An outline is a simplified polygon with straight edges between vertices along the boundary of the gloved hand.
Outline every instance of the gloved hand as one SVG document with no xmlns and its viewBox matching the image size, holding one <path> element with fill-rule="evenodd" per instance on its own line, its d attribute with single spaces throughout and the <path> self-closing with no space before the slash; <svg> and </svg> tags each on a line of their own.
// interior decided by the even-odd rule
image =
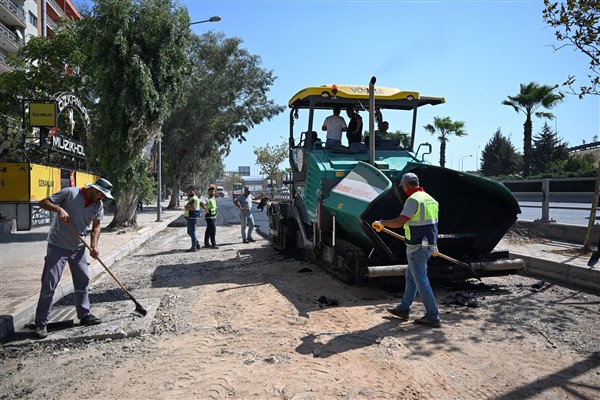
<svg viewBox="0 0 600 400">
<path fill-rule="evenodd" d="M 375 221 L 373 222 L 372 223 L 372 227 L 376 232 L 380 232 L 384 229 L 384 225 L 380 222 L 382 221 Z"/>
</svg>

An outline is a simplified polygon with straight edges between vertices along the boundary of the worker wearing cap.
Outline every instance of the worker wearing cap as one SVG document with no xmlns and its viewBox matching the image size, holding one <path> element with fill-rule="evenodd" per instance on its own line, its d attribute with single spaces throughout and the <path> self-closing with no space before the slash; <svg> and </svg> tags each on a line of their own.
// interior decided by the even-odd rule
<svg viewBox="0 0 600 400">
<path fill-rule="evenodd" d="M 402 176 L 400 185 L 408 197 L 399 216 L 390 220 L 375 221 L 372 225 L 375 230 L 379 232 L 385 227 L 392 228 L 404 227 L 405 232 L 408 269 L 406 275 L 405 293 L 399 306 L 386 310 L 393 315 L 403 320 L 408 320 L 411 306 L 418 292 L 426 310 L 426 314 L 423 318 L 415 320 L 414 323 L 435 327 L 440 327 L 439 313 L 427 273 L 428 269 L 427 261 L 437 251 L 438 215 L 439 206 L 437 201 L 420 187 L 417 175 L 409 172 Z"/>
<path fill-rule="evenodd" d="M 210 184 L 208 188 L 208 195 L 200 201 L 200 206 L 205 210 L 205 215 L 206 229 L 204 239 L 204 247 L 207 248 L 218 249 L 218 246 L 216 244 L 216 220 L 218 211 L 217 204 L 215 196 L 216 187 L 214 184 Z"/>
<path fill-rule="evenodd" d="M 254 225 L 254 219 L 251 211 L 254 198 L 251 194 L 249 187 L 244 187 L 244 193 L 233 200 L 234 204 L 240 209 L 241 232 L 243 243 L 253 242 L 254 240 L 252 236 Z M 245 231 L 247 226 L 247 232 Z"/>
<path fill-rule="evenodd" d="M 189 186 L 187 190 L 188 199 L 184 207 L 184 217 L 187 223 L 187 232 L 191 239 L 191 248 L 186 251 L 189 252 L 193 252 L 200 249 L 200 245 L 196 235 L 196 228 L 198 221 L 201 216 L 201 212 L 200 199 L 196 195 L 196 188 L 193 186 Z"/>
<path fill-rule="evenodd" d="M 91 223 L 90 240 L 90 255 L 94 258 L 99 258 L 99 250 L 98 243 L 101 231 L 100 223 L 104 215 L 102 199 L 107 198 L 113 199 L 111 192 L 113 186 L 108 180 L 100 178 L 94 183 L 81 188 L 67 187 L 39 202 L 39 207 L 57 214 L 53 219 L 49 230 L 47 250 L 41 281 L 41 288 L 35 316 L 35 336 L 41 339 L 47 337 L 47 326 L 54 293 L 63 273 L 65 265 L 69 264 L 73 282 L 77 315 L 82 325 L 94 325 L 102 323 L 100 319 L 90 313 L 88 264 L 84 245 L 78 236 L 85 236 Z"/>
</svg>

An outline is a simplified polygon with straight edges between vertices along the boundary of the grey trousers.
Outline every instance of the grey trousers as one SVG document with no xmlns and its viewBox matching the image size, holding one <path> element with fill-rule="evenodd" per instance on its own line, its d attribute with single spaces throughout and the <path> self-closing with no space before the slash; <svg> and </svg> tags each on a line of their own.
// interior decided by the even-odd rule
<svg viewBox="0 0 600 400">
<path fill-rule="evenodd" d="M 51 310 L 53 297 L 67 262 L 69 263 L 74 288 L 76 308 L 78 318 L 80 319 L 90 314 L 89 289 L 88 291 L 89 279 L 88 266 L 86 254 L 86 248 L 82 246 L 79 250 L 69 250 L 48 244 L 43 271 L 41 279 L 41 287 L 39 299 L 36 311 L 35 322 L 36 325 L 47 325 L 49 316 Z"/>
</svg>

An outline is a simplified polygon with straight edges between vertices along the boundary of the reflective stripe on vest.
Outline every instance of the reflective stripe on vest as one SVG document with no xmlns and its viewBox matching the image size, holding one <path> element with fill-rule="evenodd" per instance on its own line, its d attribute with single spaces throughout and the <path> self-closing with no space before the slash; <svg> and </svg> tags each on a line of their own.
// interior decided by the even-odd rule
<svg viewBox="0 0 600 400">
<path fill-rule="evenodd" d="M 411 199 L 417 201 L 417 211 L 404 226 L 406 239 L 410 242 L 411 236 L 410 227 L 424 226 L 431 225 L 436 225 L 438 221 L 438 217 L 439 205 L 437 201 L 427 193 L 422 191 L 419 191 L 412 194 L 407 201 Z"/>
<path fill-rule="evenodd" d="M 189 198 L 187 204 L 188 206 L 192 204 L 192 202 L 195 202 L 195 210 L 185 210 L 184 213 L 184 218 L 199 218 L 201 214 L 200 209 L 200 201 L 198 197 L 194 195 L 193 197 Z"/>
<path fill-rule="evenodd" d="M 213 198 L 208 198 L 208 200 L 205 206 L 208 210 L 208 214 L 204 217 L 208 218 L 212 218 L 216 217 L 218 211 L 217 209 L 217 205 L 216 200 L 213 196 Z"/>
</svg>

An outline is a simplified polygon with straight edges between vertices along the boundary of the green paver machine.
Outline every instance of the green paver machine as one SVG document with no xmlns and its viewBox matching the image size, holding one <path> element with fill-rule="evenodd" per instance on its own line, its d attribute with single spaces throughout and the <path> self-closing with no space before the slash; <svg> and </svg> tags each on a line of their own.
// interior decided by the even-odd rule
<svg viewBox="0 0 600 400">
<path fill-rule="evenodd" d="M 288 182 L 290 193 L 286 199 L 273 202 L 269 208 L 269 231 L 272 244 L 279 250 L 290 253 L 299 252 L 345 282 L 365 284 L 404 276 L 406 271 L 405 243 L 394 236 L 375 232 L 370 226 L 374 220 L 396 218 L 402 209 L 406 196 L 399 186 L 401 176 L 408 171 L 418 174 L 422 187 L 440 202 L 438 247 L 440 252 L 462 262 L 456 264 L 443 259 L 431 258 L 429 274 L 432 278 L 463 279 L 476 275 L 485 276 L 511 273 L 523 267 L 522 260 L 510 260 L 508 252 L 494 252 L 494 248 L 517 218 L 520 208 L 512 193 L 502 184 L 485 178 L 431 165 L 423 157 L 431 152 L 431 145 L 424 143 L 414 152 L 417 111 L 422 106 L 444 104 L 444 98 L 423 96 L 415 92 L 375 86 L 375 77 L 368 86 L 330 85 L 306 88 L 294 95 L 289 102 L 290 116 L 289 156 L 292 175 Z M 368 111 L 369 135 L 361 145 L 324 147 L 317 134 L 316 114 L 325 110 L 331 111 L 336 106 Z M 402 140 L 377 138 L 373 127 L 383 121 L 383 112 L 411 113 L 411 133 Z M 308 127 L 297 134 L 294 129 L 302 111 Z M 421 148 L 428 152 L 419 155 Z"/>
</svg>

